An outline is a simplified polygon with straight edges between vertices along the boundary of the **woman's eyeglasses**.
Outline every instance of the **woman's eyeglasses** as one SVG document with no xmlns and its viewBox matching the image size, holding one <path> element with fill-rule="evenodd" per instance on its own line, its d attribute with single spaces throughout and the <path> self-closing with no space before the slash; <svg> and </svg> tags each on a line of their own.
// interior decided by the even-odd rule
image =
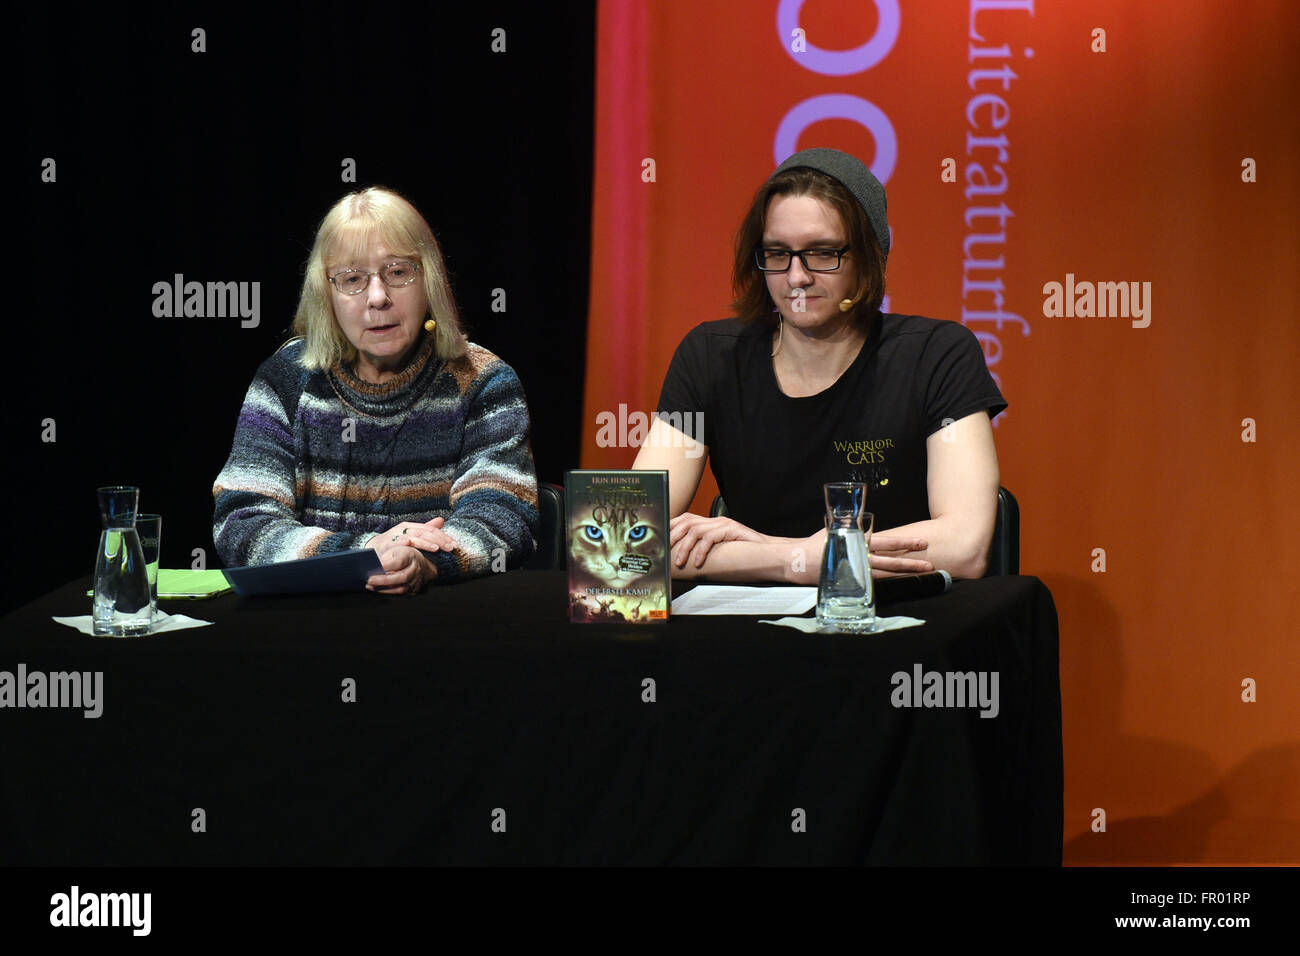
<svg viewBox="0 0 1300 956">
<path fill-rule="evenodd" d="M 378 272 L 370 272 L 352 269 L 342 270 L 329 276 L 329 281 L 343 294 L 354 295 L 365 291 L 369 286 L 371 277 L 377 275 L 388 288 L 399 288 L 409 285 L 415 281 L 420 270 L 419 263 L 401 260 L 385 264 Z"/>
</svg>

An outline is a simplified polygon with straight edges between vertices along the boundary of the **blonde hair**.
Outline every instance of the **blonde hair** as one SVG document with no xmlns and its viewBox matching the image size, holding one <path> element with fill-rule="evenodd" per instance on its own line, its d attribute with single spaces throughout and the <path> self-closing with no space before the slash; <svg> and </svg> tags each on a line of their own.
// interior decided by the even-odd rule
<svg viewBox="0 0 1300 956">
<path fill-rule="evenodd" d="M 441 250 L 428 224 L 411 203 L 393 191 L 380 187 L 371 187 L 345 196 L 328 211 L 318 228 L 308 261 L 292 329 L 306 340 L 301 362 L 306 368 L 325 369 L 356 361 L 356 350 L 337 324 L 333 306 L 333 295 L 326 271 L 330 261 L 345 262 L 364 258 L 374 246 L 382 244 L 392 256 L 419 260 L 429 315 L 438 323 L 433 334 L 435 355 L 446 360 L 464 355 L 467 345 L 449 284 Z"/>
</svg>

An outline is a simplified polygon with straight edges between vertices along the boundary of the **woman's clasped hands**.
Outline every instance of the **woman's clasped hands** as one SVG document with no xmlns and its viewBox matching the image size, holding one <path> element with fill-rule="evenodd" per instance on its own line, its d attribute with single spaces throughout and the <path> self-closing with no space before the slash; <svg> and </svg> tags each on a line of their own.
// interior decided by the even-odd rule
<svg viewBox="0 0 1300 956">
<path fill-rule="evenodd" d="M 403 522 L 371 538 L 367 545 L 378 553 L 385 572 L 372 575 L 367 582 L 366 589 L 383 594 L 399 594 L 414 595 L 437 576 L 437 568 L 423 552 L 454 551 L 459 543 L 443 530 L 445 518 L 438 516 L 425 523 Z"/>
</svg>

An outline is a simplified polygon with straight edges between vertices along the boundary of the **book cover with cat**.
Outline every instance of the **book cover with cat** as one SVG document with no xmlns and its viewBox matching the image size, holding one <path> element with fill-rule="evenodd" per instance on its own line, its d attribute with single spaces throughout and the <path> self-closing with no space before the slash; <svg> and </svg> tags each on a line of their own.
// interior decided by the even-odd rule
<svg viewBox="0 0 1300 956">
<path fill-rule="evenodd" d="M 620 622 L 641 623 L 668 620 L 670 604 L 669 527 L 666 471 L 575 470 L 567 472 L 565 485 L 568 550 L 570 618 L 573 622 Z"/>
</svg>

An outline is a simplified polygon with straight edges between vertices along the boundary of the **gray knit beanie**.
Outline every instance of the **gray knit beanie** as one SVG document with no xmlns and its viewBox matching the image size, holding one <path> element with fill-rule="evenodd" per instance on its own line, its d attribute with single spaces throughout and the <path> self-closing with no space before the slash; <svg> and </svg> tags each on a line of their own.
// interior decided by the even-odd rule
<svg viewBox="0 0 1300 956">
<path fill-rule="evenodd" d="M 799 151 L 780 164 L 772 176 L 797 167 L 807 167 L 815 169 L 835 179 L 850 191 L 867 213 L 875 235 L 886 259 L 890 248 L 890 237 L 886 211 L 886 194 L 883 186 L 863 163 L 849 154 L 836 150 L 818 147 Z"/>
</svg>

